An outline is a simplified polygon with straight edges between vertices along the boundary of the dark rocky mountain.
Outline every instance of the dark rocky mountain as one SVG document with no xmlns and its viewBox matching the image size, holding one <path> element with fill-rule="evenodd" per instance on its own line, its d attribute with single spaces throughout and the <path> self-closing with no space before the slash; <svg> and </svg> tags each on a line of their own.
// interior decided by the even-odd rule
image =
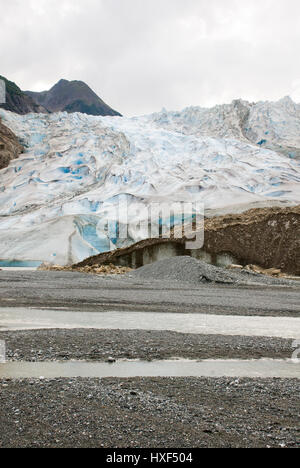
<svg viewBox="0 0 300 468">
<path fill-rule="evenodd" d="M 70 113 L 79 112 L 91 115 L 112 116 L 120 116 L 122 115 L 112 109 L 94 93 L 88 85 L 81 81 L 74 81 L 60 80 L 57 84 L 48 91 L 40 92 L 33 92 L 27 91 L 26 94 L 40 105 L 46 108 L 50 112 L 66 112 Z"/>
<path fill-rule="evenodd" d="M 4 81 L 6 85 L 6 104 L 0 104 L 0 108 L 16 113 L 20 114 L 37 113 L 46 113 L 48 112 L 44 107 L 39 104 L 33 99 L 22 91 L 16 84 L 8 80 L 4 77 L 0 75 L 0 79 Z"/>
<path fill-rule="evenodd" d="M 17 138 L 12 131 L 2 124 L 1 119 L 0 120 L 0 170 L 8 166 L 10 161 L 17 158 L 23 152 L 23 148 L 19 143 Z"/>
</svg>

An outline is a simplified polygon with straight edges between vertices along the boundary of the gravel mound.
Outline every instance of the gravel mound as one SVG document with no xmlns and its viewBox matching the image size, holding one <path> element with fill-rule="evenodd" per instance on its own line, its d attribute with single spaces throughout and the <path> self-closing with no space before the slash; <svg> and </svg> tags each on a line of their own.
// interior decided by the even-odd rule
<svg viewBox="0 0 300 468">
<path fill-rule="evenodd" d="M 208 283 L 233 284 L 248 284 L 259 283 L 273 285 L 294 285 L 295 282 L 282 279 L 274 278 L 244 270 L 238 271 L 231 271 L 224 268 L 217 267 L 188 256 L 182 256 L 165 259 L 149 265 L 144 266 L 130 273 L 130 277 L 136 277 L 155 280 L 166 281 L 186 282 L 191 284 Z"/>
<path fill-rule="evenodd" d="M 196 283 L 200 283 L 213 282 L 233 284 L 237 282 L 237 279 L 234 274 L 224 269 L 213 266 L 188 256 L 182 257 L 175 257 L 159 261 L 149 265 L 144 266 L 130 274 L 132 276 L 137 276 L 144 279 L 169 280 L 181 282 Z"/>
</svg>

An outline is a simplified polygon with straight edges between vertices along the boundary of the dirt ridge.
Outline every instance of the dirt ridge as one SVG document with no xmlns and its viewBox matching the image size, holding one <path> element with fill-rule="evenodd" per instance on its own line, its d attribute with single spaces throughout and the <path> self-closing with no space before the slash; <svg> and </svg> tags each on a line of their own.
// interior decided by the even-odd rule
<svg viewBox="0 0 300 468">
<path fill-rule="evenodd" d="M 212 264 L 217 264 L 219 255 L 226 255 L 242 266 L 253 264 L 265 269 L 275 268 L 292 275 L 300 275 L 300 204 L 294 207 L 280 208 L 266 208 L 252 209 L 241 214 L 233 214 L 211 218 L 205 220 L 205 239 L 203 249 L 190 251 L 185 249 L 186 238 L 179 239 L 175 237 L 169 239 L 159 238 L 143 240 L 131 246 L 93 256 L 77 264 L 76 267 L 83 267 L 98 264 L 113 264 L 117 266 L 140 267 L 145 265 L 144 254 L 147 253 L 147 258 L 155 257 L 154 253 L 160 245 L 172 247 L 174 253 L 169 256 L 184 256 L 188 255 L 198 258 L 203 258 L 203 254 L 208 255 Z"/>
</svg>

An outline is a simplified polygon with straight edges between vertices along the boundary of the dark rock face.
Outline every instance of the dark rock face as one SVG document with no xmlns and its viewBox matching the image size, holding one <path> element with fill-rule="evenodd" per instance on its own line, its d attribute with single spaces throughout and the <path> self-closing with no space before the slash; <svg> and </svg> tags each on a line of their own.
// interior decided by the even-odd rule
<svg viewBox="0 0 300 468">
<path fill-rule="evenodd" d="M 202 250 L 185 250 L 185 239 L 148 239 L 126 248 L 120 249 L 92 257 L 78 264 L 78 267 L 89 266 L 96 264 L 111 264 L 136 268 L 155 262 L 163 258 L 177 256 L 190 256 L 200 259 L 205 258 L 217 266 L 219 257 L 225 255 L 242 265 L 254 264 L 264 268 L 277 268 L 286 273 L 300 275 L 300 205 L 292 208 L 270 208 L 254 209 L 238 215 L 228 215 L 205 220 L 205 242 Z"/>
<path fill-rule="evenodd" d="M 0 105 L 0 108 L 22 115 L 30 113 L 49 113 L 44 107 L 37 103 L 29 96 L 22 92 L 20 88 L 14 83 L 1 76 L 0 75 L 0 79 L 4 81 L 6 85 L 6 103 Z"/>
<path fill-rule="evenodd" d="M 23 152 L 23 148 L 18 141 L 16 136 L 7 127 L 2 124 L 0 119 L 0 170 L 8 166 L 10 161 L 17 158 Z"/>
<path fill-rule="evenodd" d="M 79 112 L 91 115 L 110 116 L 119 116 L 122 115 L 112 109 L 93 92 L 91 88 L 83 82 L 79 81 L 74 81 L 60 80 L 55 86 L 48 91 L 42 92 L 40 93 L 27 91 L 26 94 L 40 105 L 46 108 L 50 112 L 66 112 L 70 113 Z"/>
</svg>

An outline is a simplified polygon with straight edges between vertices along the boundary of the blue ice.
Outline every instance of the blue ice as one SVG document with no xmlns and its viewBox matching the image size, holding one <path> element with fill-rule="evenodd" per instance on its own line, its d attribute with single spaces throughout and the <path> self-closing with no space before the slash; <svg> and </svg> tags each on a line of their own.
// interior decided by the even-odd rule
<svg viewBox="0 0 300 468">
<path fill-rule="evenodd" d="M 40 261 L 21 261 L 11 260 L 13 261 L 5 260 L 0 260 L 0 267 L 6 268 L 10 267 L 19 268 L 36 268 L 40 266 L 42 262 Z"/>
<path fill-rule="evenodd" d="M 45 138 L 45 135 L 37 133 L 38 134 L 33 134 L 31 137 L 31 145 L 39 144 L 42 143 Z"/>
<path fill-rule="evenodd" d="M 289 193 L 290 192 L 284 191 L 280 191 L 276 192 L 268 193 L 267 196 L 274 197 L 281 197 Z"/>
<path fill-rule="evenodd" d="M 82 237 L 99 252 L 102 252 L 108 249 L 109 251 L 109 242 L 107 238 L 103 238 L 101 239 L 98 235 L 96 228 L 96 226 L 92 225 L 86 225 L 81 229 L 82 233 Z"/>
</svg>

